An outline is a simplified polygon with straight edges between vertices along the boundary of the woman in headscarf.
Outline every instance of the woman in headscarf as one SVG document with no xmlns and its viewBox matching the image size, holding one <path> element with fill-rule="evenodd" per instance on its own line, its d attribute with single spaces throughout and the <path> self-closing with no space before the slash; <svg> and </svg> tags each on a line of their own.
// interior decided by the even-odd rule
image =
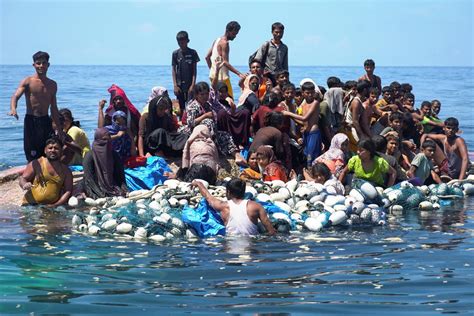
<svg viewBox="0 0 474 316">
<path fill-rule="evenodd" d="M 285 167 L 281 163 L 281 162 L 277 160 L 271 147 L 269 146 L 261 146 L 256 150 L 259 168 L 261 171 L 263 181 L 267 181 L 280 180 L 286 182 L 288 181 L 287 173 Z"/>
<path fill-rule="evenodd" d="M 110 94 L 110 103 L 104 114 L 102 111 L 106 101 L 102 100 L 99 104 L 99 113 L 98 128 L 103 127 L 107 125 L 111 125 L 112 121 L 112 116 L 115 111 L 123 111 L 126 115 L 127 122 L 127 126 L 130 130 L 135 140 L 138 134 L 140 114 L 136 108 L 131 102 L 128 98 L 124 91 L 119 87 L 114 84 L 107 90 Z"/>
<path fill-rule="evenodd" d="M 245 181 L 250 180 L 259 180 L 263 177 L 262 176 L 259 169 L 258 162 L 257 153 L 253 151 L 249 151 L 248 156 L 247 163 L 249 167 L 244 169 L 239 176 L 240 179 Z"/>
<path fill-rule="evenodd" d="M 240 154 L 239 150 L 235 144 L 231 135 L 227 132 L 218 130 L 216 120 L 210 104 L 208 101 L 210 90 L 209 85 L 205 82 L 200 82 L 195 85 L 194 98 L 186 107 L 186 111 L 187 125 L 180 129 L 180 131 L 190 135 L 195 127 L 199 125 L 205 125 L 209 128 L 210 135 L 216 144 L 219 151 L 224 155 L 233 155 L 235 159 L 236 164 L 241 165 L 245 165 L 246 163 L 244 158 Z"/>
<path fill-rule="evenodd" d="M 238 101 L 238 108 L 245 108 L 252 114 L 258 109 L 260 105 L 259 100 L 257 95 L 258 91 L 259 85 L 260 80 L 258 76 L 253 74 L 250 74 L 245 78 L 244 83 L 244 87 L 241 95 Z"/>
<path fill-rule="evenodd" d="M 127 126 L 127 116 L 124 112 L 119 110 L 114 112 L 112 116 L 112 120 L 111 124 L 104 127 L 110 134 L 112 148 L 118 155 L 122 162 L 124 162 L 129 158 L 136 155 L 135 143 L 130 131 Z"/>
<path fill-rule="evenodd" d="M 149 104 L 149 112 L 142 115 L 140 119 L 138 142 L 138 149 L 140 157 L 149 154 L 163 156 L 173 156 L 180 155 L 188 138 L 187 134 L 177 132 L 178 126 L 177 119 L 169 111 L 169 99 L 162 95 L 151 100 Z"/>
<path fill-rule="evenodd" d="M 348 150 L 349 140 L 347 135 L 342 133 L 338 133 L 332 138 L 330 148 L 323 154 L 318 157 L 313 163 L 313 165 L 317 163 L 324 163 L 330 170 L 332 174 L 338 177 L 340 173 L 343 169 L 346 164 L 346 154 Z"/>
<path fill-rule="evenodd" d="M 84 189 L 86 196 L 96 199 L 97 198 L 125 195 L 127 191 L 125 180 L 124 169 L 121 161 L 116 152 L 112 150 L 110 135 L 106 128 L 98 128 L 95 133 L 94 140 L 91 151 L 87 153 L 83 160 L 84 172 Z"/>
<path fill-rule="evenodd" d="M 148 113 L 149 109 L 150 102 L 154 99 L 158 97 L 164 96 L 165 98 L 169 99 L 170 107 L 171 105 L 171 100 L 169 97 L 168 92 L 166 88 L 161 86 L 156 86 L 152 88 L 150 95 L 148 98 L 147 102 L 142 111 L 142 115 L 146 113 Z"/>
</svg>

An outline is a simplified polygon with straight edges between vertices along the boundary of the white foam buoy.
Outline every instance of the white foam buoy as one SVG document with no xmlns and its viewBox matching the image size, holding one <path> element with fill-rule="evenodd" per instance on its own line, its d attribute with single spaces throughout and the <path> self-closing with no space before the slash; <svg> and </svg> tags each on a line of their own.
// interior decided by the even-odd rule
<svg viewBox="0 0 474 316">
<path fill-rule="evenodd" d="M 422 201 L 418 206 L 419 209 L 421 210 L 428 211 L 433 209 L 433 204 L 429 201 Z"/>
<path fill-rule="evenodd" d="M 124 222 L 124 223 L 119 224 L 116 228 L 116 232 L 119 233 L 124 234 L 128 233 L 132 230 L 133 226 L 129 223 Z"/>
<path fill-rule="evenodd" d="M 70 197 L 68 201 L 68 205 L 73 208 L 77 207 L 79 204 L 79 202 L 77 198 L 73 196 L 71 197 Z"/>
<path fill-rule="evenodd" d="M 78 225 L 82 224 L 82 219 L 77 215 L 75 213 L 72 219 L 72 225 L 75 226 L 80 226 Z"/>
<path fill-rule="evenodd" d="M 95 200 L 91 198 L 86 198 L 84 201 L 86 205 L 91 206 L 95 206 L 97 205 Z"/>
<path fill-rule="evenodd" d="M 311 217 L 309 217 L 305 220 L 304 225 L 308 230 L 315 232 L 321 231 L 323 229 L 323 225 L 321 223 L 318 219 Z"/>
<path fill-rule="evenodd" d="M 88 234 L 92 235 L 96 235 L 100 232 L 100 228 L 98 226 L 94 225 L 93 225 L 88 228 Z"/>
<path fill-rule="evenodd" d="M 134 234 L 134 238 L 137 239 L 146 239 L 147 237 L 147 230 L 143 227 L 138 227 L 135 232 Z"/>
<path fill-rule="evenodd" d="M 287 212 L 290 212 L 291 211 L 291 207 L 285 203 L 280 201 L 276 201 L 275 200 L 274 205 Z"/>
<path fill-rule="evenodd" d="M 365 201 L 365 197 L 364 196 L 361 192 L 356 189 L 352 189 L 349 193 L 349 195 L 353 197 L 356 201 L 363 202 Z"/>
<path fill-rule="evenodd" d="M 378 192 L 374 186 L 368 182 L 364 182 L 360 187 L 360 190 L 364 196 L 371 200 L 376 198 L 378 194 Z"/>
<path fill-rule="evenodd" d="M 162 242 L 166 240 L 166 237 L 162 235 L 158 234 L 154 235 L 153 235 L 149 237 L 148 238 L 148 239 L 154 242 Z"/>
<path fill-rule="evenodd" d="M 330 215 L 329 220 L 333 226 L 338 225 L 345 221 L 347 218 L 347 216 L 345 212 L 343 211 L 336 211 Z"/>
<path fill-rule="evenodd" d="M 169 188 L 171 189 L 175 189 L 179 186 L 180 182 L 179 180 L 173 179 L 169 179 L 165 181 L 164 181 L 163 185 L 164 185 Z"/>
<path fill-rule="evenodd" d="M 117 226 L 118 225 L 116 220 L 115 219 L 111 219 L 109 220 L 108 220 L 101 225 L 101 228 L 105 230 L 110 231 L 114 230 Z"/>
</svg>

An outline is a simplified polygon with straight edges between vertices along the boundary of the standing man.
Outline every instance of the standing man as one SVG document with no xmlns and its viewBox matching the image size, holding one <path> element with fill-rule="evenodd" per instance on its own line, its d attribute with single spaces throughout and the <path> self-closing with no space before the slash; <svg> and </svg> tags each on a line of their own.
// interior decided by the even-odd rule
<svg viewBox="0 0 474 316">
<path fill-rule="evenodd" d="M 58 129 L 58 136 L 64 139 L 64 134 L 62 124 L 59 119 L 59 115 L 56 98 L 57 88 L 57 83 L 47 77 L 47 71 L 49 67 L 49 54 L 45 52 L 39 51 L 33 55 L 33 66 L 36 72 L 34 75 L 24 78 L 11 98 L 9 115 L 15 117 L 18 121 L 17 106 L 18 101 L 25 92 L 26 104 L 26 113 L 24 121 L 24 151 L 28 162 L 38 158 L 43 155 L 46 141 L 51 135 L 53 131 L 51 120 L 48 113 L 51 106 L 51 115 Z"/>
<path fill-rule="evenodd" d="M 179 49 L 175 50 L 172 55 L 172 73 L 174 89 L 174 92 L 179 102 L 181 113 L 184 113 L 186 102 L 192 99 L 192 94 L 196 80 L 197 70 L 197 64 L 200 60 L 196 51 L 188 47 L 189 39 L 187 31 L 179 31 L 176 37 L 179 47 Z"/>
<path fill-rule="evenodd" d="M 226 29 L 225 34 L 221 37 L 217 38 L 213 43 L 206 56 L 206 61 L 210 70 L 210 78 L 211 83 L 216 73 L 216 64 L 222 61 L 223 65 L 218 75 L 218 81 L 224 81 L 228 89 L 228 93 L 231 98 L 233 98 L 233 92 L 229 77 L 229 70 L 236 74 L 241 78 L 245 78 L 246 76 L 238 71 L 237 69 L 230 64 L 229 59 L 229 50 L 230 52 L 229 42 L 235 39 L 241 28 L 239 23 L 235 21 L 231 21 L 226 25 Z"/>
<path fill-rule="evenodd" d="M 288 48 L 281 40 L 283 36 L 284 32 L 284 26 L 281 22 L 276 22 L 272 24 L 272 30 L 273 39 L 269 41 L 264 43 L 259 49 L 256 54 L 255 59 L 259 60 L 264 66 L 264 73 L 268 74 L 270 72 L 273 76 L 277 72 L 284 70 L 288 72 Z"/>
</svg>

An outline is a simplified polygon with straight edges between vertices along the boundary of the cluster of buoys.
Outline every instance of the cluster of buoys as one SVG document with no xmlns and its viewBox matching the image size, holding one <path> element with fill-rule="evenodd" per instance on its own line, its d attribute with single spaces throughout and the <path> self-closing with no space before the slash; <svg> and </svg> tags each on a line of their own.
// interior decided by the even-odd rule
<svg viewBox="0 0 474 316">
<path fill-rule="evenodd" d="M 318 232 L 333 226 L 349 227 L 359 225 L 371 226 L 384 225 L 388 215 L 392 212 L 415 209 L 427 211 L 440 208 L 440 199 L 451 199 L 474 195 L 474 185 L 468 181 L 417 187 L 406 181 L 387 189 L 373 186 L 371 183 L 354 179 L 351 189 L 347 195 L 338 194 L 336 188 L 312 182 L 292 180 L 286 183 L 277 180 L 269 182 L 254 181 L 247 184 L 246 197 L 260 202 L 266 206 L 271 205 L 272 211 L 268 212 L 270 220 L 279 232 L 289 232 L 293 230 Z M 179 238 L 196 239 L 198 235 L 195 230 L 184 222 L 181 214 L 184 207 L 196 208 L 202 198 L 198 190 L 187 183 L 172 179 L 149 190 L 132 191 L 127 197 L 120 197 L 78 200 L 75 196 L 69 199 L 69 206 L 76 210 L 72 220 L 73 227 L 76 231 L 91 235 L 103 235 L 158 242 Z M 210 194 L 218 198 L 225 199 L 226 193 L 225 186 L 212 186 L 203 181 Z"/>
</svg>

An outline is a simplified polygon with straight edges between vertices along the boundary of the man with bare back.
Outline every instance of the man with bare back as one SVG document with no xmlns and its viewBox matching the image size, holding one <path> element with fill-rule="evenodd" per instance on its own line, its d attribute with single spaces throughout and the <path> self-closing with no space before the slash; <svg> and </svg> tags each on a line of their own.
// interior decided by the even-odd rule
<svg viewBox="0 0 474 316">
<path fill-rule="evenodd" d="M 26 102 L 26 113 L 24 121 L 24 151 L 28 162 L 38 158 L 43 155 L 46 142 L 53 132 L 51 119 L 48 114 L 51 105 L 51 115 L 58 129 L 58 136 L 64 136 L 62 129 L 62 124 L 59 119 L 59 114 L 56 101 L 57 83 L 47 77 L 47 71 L 49 67 L 49 54 L 45 52 L 39 51 L 33 55 L 33 66 L 36 72 L 34 75 L 27 77 L 21 81 L 19 86 L 11 98 L 9 115 L 14 117 L 18 120 L 17 108 L 19 99 L 25 94 Z"/>
<path fill-rule="evenodd" d="M 231 98 L 233 98 L 233 92 L 229 77 L 229 70 L 236 74 L 241 78 L 245 78 L 247 76 L 241 73 L 234 67 L 230 64 L 229 59 L 229 53 L 230 49 L 229 42 L 235 39 L 240 30 L 240 26 L 238 22 L 232 21 L 227 24 L 225 34 L 214 41 L 206 56 L 206 61 L 210 70 L 210 77 L 211 83 L 216 73 L 216 64 L 222 61 L 223 65 L 220 70 L 218 74 L 218 81 L 224 81 L 228 88 L 228 93 Z"/>
</svg>

